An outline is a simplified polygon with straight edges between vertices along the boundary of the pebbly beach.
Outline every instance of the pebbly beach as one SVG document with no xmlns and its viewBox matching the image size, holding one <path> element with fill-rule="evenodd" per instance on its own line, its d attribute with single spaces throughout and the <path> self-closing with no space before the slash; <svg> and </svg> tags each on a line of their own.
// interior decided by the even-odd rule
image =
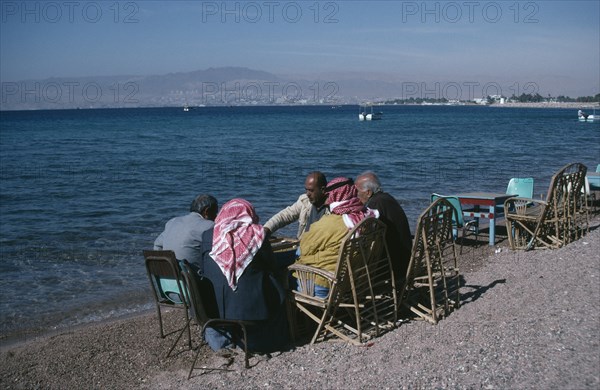
<svg viewBox="0 0 600 390">
<path fill-rule="evenodd" d="M 172 338 L 161 339 L 158 335 L 158 325 L 155 311 L 133 317 L 66 330 L 56 334 L 33 337 L 18 344 L 3 348 L 0 354 L 0 386 L 5 389 L 76 389 L 94 388 L 111 389 L 134 388 L 152 389 L 235 388 L 273 388 L 280 389 L 309 388 L 390 388 L 413 389 L 446 388 L 473 389 L 533 389 L 550 388 L 573 389 L 597 389 L 600 385 L 600 316 L 595 308 L 600 295 L 600 219 L 597 215 L 591 222 L 590 231 L 586 236 L 562 248 L 554 250 L 511 251 L 504 239 L 494 248 L 483 245 L 468 248 L 463 254 L 459 265 L 465 282 L 461 290 L 461 307 L 434 326 L 419 320 L 404 322 L 396 329 L 363 346 L 353 346 L 338 342 L 299 344 L 289 350 L 267 355 L 254 355 L 250 361 L 251 369 L 243 369 L 243 355 L 212 352 L 205 344 L 201 348 L 197 366 L 228 367 L 234 371 L 195 371 L 189 381 L 187 375 L 195 353 L 180 342 L 173 357 L 165 357 Z M 197 326 L 193 326 L 193 347 L 198 348 L 200 339 Z M 171 312 L 167 320 L 172 330 L 180 319 Z"/>
</svg>

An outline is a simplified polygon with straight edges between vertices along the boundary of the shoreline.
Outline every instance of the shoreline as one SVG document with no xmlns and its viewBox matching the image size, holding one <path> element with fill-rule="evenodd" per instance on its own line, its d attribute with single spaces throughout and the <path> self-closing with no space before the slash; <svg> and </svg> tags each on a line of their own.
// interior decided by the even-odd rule
<svg viewBox="0 0 600 390">
<path fill-rule="evenodd" d="M 446 106 L 488 107 L 527 108 L 545 108 L 568 109 L 581 109 L 600 108 L 600 102 L 585 103 L 569 102 L 563 102 L 549 103 L 545 102 L 537 103 L 497 103 L 489 105 L 483 105 L 472 102 L 463 102 L 460 104 L 416 104 L 372 104 L 375 106 L 425 106 L 429 107 Z M 150 106 L 128 107 L 92 107 L 84 108 L 76 107 L 54 108 L 34 108 L 14 110 L 10 110 L 0 109 L 0 113 L 11 113 L 30 112 L 47 111 L 94 110 L 149 109 L 181 109 L 180 105 L 173 105 L 171 106 Z M 191 106 L 194 110 L 221 108 L 233 108 L 256 107 L 263 108 L 276 107 L 284 107 L 288 108 L 293 107 L 351 107 L 360 106 L 360 103 L 350 104 L 282 104 L 260 105 L 206 105 L 201 107 Z"/>
<path fill-rule="evenodd" d="M 600 103 L 585 103 L 565 102 L 560 103 L 513 103 L 495 104 L 489 105 L 489 107 L 510 108 L 548 108 L 571 109 L 589 109 L 600 108 Z"/>
<path fill-rule="evenodd" d="M 289 389 L 322 387 L 359 389 L 364 388 L 545 388 L 596 389 L 600 384 L 599 364 L 600 315 L 595 308 L 600 289 L 600 216 L 590 218 L 590 233 L 577 241 L 557 250 L 510 251 L 505 240 L 492 249 L 486 245 L 466 246 L 459 265 L 466 284 L 461 289 L 462 306 L 436 325 L 411 320 L 360 348 L 335 341 L 297 346 L 291 350 L 269 355 L 255 355 L 250 359 L 251 369 L 243 370 L 243 357 L 238 354 L 233 363 L 234 372 L 195 372 L 191 380 L 185 379 L 195 354 L 181 341 L 170 358 L 164 357 L 174 338 L 160 339 L 155 311 L 75 327 L 55 333 L 39 336 L 0 350 L 0 384 L 5 389 L 37 388 L 147 388 L 151 389 L 236 388 L 260 387 Z M 212 367 L 226 361 L 222 355 L 201 346 L 197 366 L 208 365 Z M 166 330 L 175 328 L 182 316 L 178 310 L 166 314 Z M 192 326 L 193 348 L 198 346 L 198 328 Z"/>
</svg>

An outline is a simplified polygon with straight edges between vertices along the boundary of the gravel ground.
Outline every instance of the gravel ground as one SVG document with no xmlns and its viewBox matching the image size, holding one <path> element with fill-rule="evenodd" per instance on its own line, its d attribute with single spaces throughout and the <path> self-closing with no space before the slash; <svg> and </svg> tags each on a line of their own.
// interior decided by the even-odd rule
<svg viewBox="0 0 600 390">
<path fill-rule="evenodd" d="M 561 249 L 514 252 L 506 249 L 506 241 L 491 251 L 485 244 L 476 249 L 466 248 L 461 267 L 465 282 L 462 292 L 462 306 L 436 326 L 420 321 L 407 322 L 368 345 L 358 347 L 336 342 L 302 345 L 290 351 L 251 357 L 251 369 L 243 370 L 241 356 L 236 356 L 231 366 L 236 372 L 195 371 L 191 380 L 186 379 L 195 352 L 181 346 L 172 357 L 164 358 L 171 339 L 159 339 L 156 315 L 152 313 L 103 324 L 97 324 L 31 340 L 0 352 L 0 388 L 5 389 L 114 389 L 137 388 L 161 389 L 228 388 L 293 388 L 354 389 L 375 388 L 426 389 L 600 389 L 600 315 L 596 305 L 600 300 L 600 219 L 594 218 L 590 235 Z M 231 360 L 202 346 L 197 365 L 217 366 Z M 172 330 L 178 318 L 172 312 L 167 321 Z M 197 333 L 193 338 L 195 349 L 198 344 Z"/>
</svg>

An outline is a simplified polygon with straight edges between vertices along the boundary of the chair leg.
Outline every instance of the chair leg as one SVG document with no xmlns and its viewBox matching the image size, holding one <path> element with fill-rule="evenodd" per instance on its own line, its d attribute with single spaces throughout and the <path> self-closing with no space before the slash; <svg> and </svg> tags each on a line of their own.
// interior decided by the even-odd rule
<svg viewBox="0 0 600 390">
<path fill-rule="evenodd" d="M 189 346 L 191 350 L 191 341 L 190 324 L 190 320 L 188 319 L 185 325 L 181 330 L 178 336 L 168 352 L 166 356 L 168 358 L 181 338 L 187 327 L 188 333 L 189 335 L 190 333 Z"/>
<path fill-rule="evenodd" d="M 195 355 L 193 362 L 188 375 L 188 380 L 190 379 L 196 362 L 201 350 L 202 343 L 201 343 L 198 348 L 198 350 Z"/>
<path fill-rule="evenodd" d="M 160 306 L 157 302 L 157 312 L 159 323 L 160 336 L 161 338 L 165 338 L 164 329 L 163 331 L 162 317 L 160 307 Z"/>
<path fill-rule="evenodd" d="M 293 303 L 293 296 L 288 295 L 285 302 L 287 315 L 288 328 L 290 336 L 290 341 L 293 346 L 296 342 L 297 331 L 298 333 L 297 324 L 296 307 Z"/>
<path fill-rule="evenodd" d="M 245 363 L 245 367 L 246 369 L 250 368 L 249 361 L 248 345 L 247 340 L 247 333 L 246 328 L 242 323 L 241 325 L 243 337 L 244 347 L 244 351 L 245 357 L 244 355 Z"/>
</svg>

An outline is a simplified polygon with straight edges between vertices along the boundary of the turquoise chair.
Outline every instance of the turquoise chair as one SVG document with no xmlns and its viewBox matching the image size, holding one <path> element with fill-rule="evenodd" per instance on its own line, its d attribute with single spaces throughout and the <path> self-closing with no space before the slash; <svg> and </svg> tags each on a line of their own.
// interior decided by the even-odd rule
<svg viewBox="0 0 600 390">
<path fill-rule="evenodd" d="M 600 172 L 600 164 L 598 164 L 596 170 L 596 172 Z"/>
<path fill-rule="evenodd" d="M 524 198 L 528 198 L 532 200 L 534 192 L 534 178 L 511 178 L 507 186 L 506 193 L 517 197 Z M 504 213 L 504 204 L 496 206 L 497 215 L 502 216 Z M 531 205 L 528 202 L 527 205 Z"/>
<path fill-rule="evenodd" d="M 168 334 L 180 332 L 173 343 L 166 356 L 169 357 L 183 335 L 187 331 L 189 349 L 192 349 L 190 324 L 190 320 L 188 312 L 190 308 L 187 287 L 184 279 L 182 275 L 180 266 L 173 251 L 167 250 L 144 250 L 143 252 L 147 273 L 151 286 L 152 294 L 155 300 L 159 324 L 161 338 L 165 338 L 167 335 L 164 329 L 162 314 L 162 308 L 172 308 L 181 310 L 185 321 L 182 327 Z"/>
<path fill-rule="evenodd" d="M 518 197 L 527 198 L 533 198 L 534 188 L 534 178 L 511 178 L 509 182 L 507 187 L 506 194 L 510 194 L 514 195 Z"/>
<path fill-rule="evenodd" d="M 477 242 L 478 236 L 479 228 L 477 219 L 466 221 L 464 220 L 462 207 L 458 198 L 453 196 L 444 196 L 435 193 L 431 195 L 431 203 L 435 202 L 439 198 L 444 198 L 453 206 L 454 210 L 452 221 L 453 225 L 453 233 L 455 241 L 458 239 L 458 229 L 462 230 L 461 244 L 460 253 L 462 254 L 463 243 L 466 236 L 474 234 Z"/>
</svg>

